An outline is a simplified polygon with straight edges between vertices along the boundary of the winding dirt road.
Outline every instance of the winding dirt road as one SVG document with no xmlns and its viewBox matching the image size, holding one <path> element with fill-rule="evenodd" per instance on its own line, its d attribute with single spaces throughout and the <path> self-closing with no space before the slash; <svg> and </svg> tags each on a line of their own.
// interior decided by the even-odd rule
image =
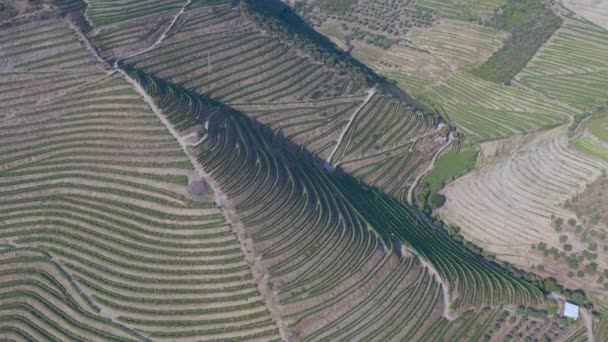
<svg viewBox="0 0 608 342">
<path fill-rule="evenodd" d="M 337 151 L 341 144 L 345 136 L 355 119 L 358 114 L 369 102 L 377 92 L 376 87 L 371 87 L 367 92 L 368 95 L 362 104 L 354 111 L 349 120 L 346 126 L 342 131 L 338 139 L 334 148 L 330 154 L 327 159 L 327 164 L 331 164 L 333 157 Z M 348 140 L 347 143 L 348 146 Z"/>
<path fill-rule="evenodd" d="M 449 147 L 454 139 L 453 133 L 450 133 L 449 138 L 445 145 L 440 148 L 435 154 L 432 159 L 430 164 L 427 169 L 420 173 L 416 178 L 408 190 L 407 201 L 411 206 L 413 203 L 413 195 L 414 191 L 421 179 L 433 169 L 440 154 L 448 147 Z"/>
</svg>

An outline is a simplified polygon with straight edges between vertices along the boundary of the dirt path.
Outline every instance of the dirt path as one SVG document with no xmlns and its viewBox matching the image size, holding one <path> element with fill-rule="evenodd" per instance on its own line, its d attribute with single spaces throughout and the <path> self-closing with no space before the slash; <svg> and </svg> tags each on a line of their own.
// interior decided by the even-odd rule
<svg viewBox="0 0 608 342">
<path fill-rule="evenodd" d="M 192 0 L 188 0 L 180 10 L 173 18 L 171 22 L 167 28 L 152 45 L 140 51 L 135 53 L 132 55 L 125 58 L 125 59 L 135 57 L 139 55 L 143 54 L 157 47 L 166 37 L 166 36 L 169 32 L 174 26 L 177 21 L 185 11 L 186 8 L 191 4 Z"/>
<path fill-rule="evenodd" d="M 214 200 L 220 209 L 227 222 L 232 226 L 236 233 L 245 259 L 248 263 L 253 277 L 259 291 L 273 320 L 277 326 L 282 340 L 288 341 L 287 327 L 288 326 L 279 313 L 279 303 L 278 296 L 269 288 L 267 272 L 261 263 L 261 259 L 257 257 L 253 248 L 253 241 L 248 237 L 245 229 L 236 214 L 234 207 L 220 187 L 198 162 L 195 156 L 189 153 L 187 139 L 189 135 L 181 136 L 165 116 L 153 99 L 138 82 L 127 74 L 124 70 L 120 69 L 116 61 L 112 66 L 100 56 L 89 40 L 74 24 L 70 23 L 91 54 L 108 68 L 108 74 L 120 73 L 125 79 L 150 107 L 152 111 L 175 139 L 192 164 L 198 179 L 202 179 L 208 184 L 212 191 Z M 183 6 L 182 10 L 175 16 L 171 24 L 165 32 L 149 50 L 160 43 L 191 1 L 188 0 L 187 4 Z M 208 129 L 208 120 L 204 125 Z"/>
<path fill-rule="evenodd" d="M 208 134 L 206 134 L 199 138 L 197 132 L 192 132 L 188 134 L 182 137 L 182 138 L 187 146 L 196 146 L 203 142 L 205 139 L 207 135 Z M 192 140 L 190 139 L 196 139 L 192 142 L 187 141 L 190 140 Z"/>
<path fill-rule="evenodd" d="M 336 143 L 336 145 L 330 154 L 327 159 L 327 164 L 331 164 L 333 156 L 334 156 L 341 144 L 344 138 L 350 127 L 354 121 L 359 112 L 365 107 L 377 92 L 376 87 L 371 87 L 367 92 L 368 95 L 362 104 L 354 111 L 349 120 L 346 126 L 342 131 Z"/>
<path fill-rule="evenodd" d="M 88 0 L 83 0 L 85 4 L 85 9 L 83 14 L 85 19 L 85 20 L 92 29 L 94 27 L 92 21 L 91 21 L 89 16 L 88 13 L 90 6 L 90 1 Z"/>
<path fill-rule="evenodd" d="M 97 306 L 90 297 L 74 279 L 71 274 L 68 272 L 60 261 L 56 259 L 54 254 L 49 253 L 45 251 L 49 257 L 49 261 L 56 267 L 59 272 L 65 276 L 68 281 L 81 297 L 90 307 L 100 311 L 95 314 L 111 321 L 113 324 L 119 327 L 124 330 L 131 335 L 136 336 L 140 338 L 144 341 L 153 341 L 149 337 L 140 332 L 133 329 L 119 322 L 111 315 L 105 315 L 102 307 Z"/>
<path fill-rule="evenodd" d="M 579 307 L 580 316 L 579 316 L 581 320 L 585 326 L 586 330 L 587 330 L 588 342 L 594 342 L 593 329 L 593 318 L 587 310 L 581 307 Z M 557 300 L 562 306 L 567 300 L 563 295 L 555 293 L 556 292 L 551 292 L 547 297 L 551 299 Z"/>
<path fill-rule="evenodd" d="M 449 292 L 449 286 L 443 279 L 433 265 L 422 258 L 413 250 L 409 248 L 402 245 L 403 248 L 408 251 L 413 255 L 417 257 L 423 267 L 427 268 L 429 272 L 438 282 L 442 289 L 443 295 L 442 294 L 444 308 L 443 317 L 450 321 L 452 321 L 458 317 L 450 310 L 451 300 Z"/>
<path fill-rule="evenodd" d="M 419 136 L 413 137 L 405 143 L 407 144 L 414 143 L 423 138 L 434 134 L 438 132 L 443 128 L 445 127 L 445 123 L 439 123 L 436 129 L 432 131 L 425 133 Z"/>
<path fill-rule="evenodd" d="M 234 230 L 240 243 L 243 254 L 250 267 L 254 279 L 262 297 L 264 298 L 267 307 L 273 320 L 277 325 L 282 339 L 288 341 L 287 327 L 287 323 L 283 321 L 279 313 L 279 302 L 278 298 L 272 291 L 268 283 L 267 273 L 256 254 L 253 248 L 253 241 L 248 237 L 245 229 L 236 214 L 234 207 L 220 187 L 210 175 L 206 172 L 202 166 L 188 150 L 189 143 L 185 140 L 191 136 L 181 136 L 163 114 L 161 109 L 157 106 L 154 100 L 147 93 L 141 85 L 122 70 L 118 68 L 117 71 L 122 74 L 125 78 L 144 99 L 148 104 L 152 110 L 177 141 L 181 148 L 189 159 L 197 173 L 198 178 L 202 178 L 209 186 L 213 193 L 214 200 L 219 207 L 226 220 Z"/>
<path fill-rule="evenodd" d="M 90 42 L 88 38 L 72 21 L 68 20 L 68 24 L 77 35 L 80 41 L 84 44 L 86 49 L 90 52 L 93 57 L 97 60 L 104 66 L 109 67 L 108 63 L 101 57 L 97 50 Z M 107 75 L 112 75 L 115 71 L 111 69 L 106 68 Z"/>
<path fill-rule="evenodd" d="M 417 186 L 421 179 L 429 172 L 433 169 L 440 154 L 448 147 L 449 147 L 454 139 L 453 133 L 450 133 L 447 143 L 438 150 L 433 157 L 429 166 L 423 172 L 419 173 L 410 187 L 408 191 L 407 200 L 410 205 L 414 204 L 413 203 L 413 198 L 414 190 Z"/>
<path fill-rule="evenodd" d="M 581 319 L 585 326 L 587 330 L 587 332 L 588 342 L 594 342 L 593 329 L 593 319 L 592 317 L 586 309 L 580 308 L 580 315 Z"/>
</svg>

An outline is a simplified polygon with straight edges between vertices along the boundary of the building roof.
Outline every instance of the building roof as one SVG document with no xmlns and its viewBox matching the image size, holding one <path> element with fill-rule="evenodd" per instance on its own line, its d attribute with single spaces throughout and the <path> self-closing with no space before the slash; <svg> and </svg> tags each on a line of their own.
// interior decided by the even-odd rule
<svg viewBox="0 0 608 342">
<path fill-rule="evenodd" d="M 575 319 L 578 319 L 579 313 L 579 306 L 571 303 L 566 302 L 564 308 L 564 316 Z"/>
</svg>

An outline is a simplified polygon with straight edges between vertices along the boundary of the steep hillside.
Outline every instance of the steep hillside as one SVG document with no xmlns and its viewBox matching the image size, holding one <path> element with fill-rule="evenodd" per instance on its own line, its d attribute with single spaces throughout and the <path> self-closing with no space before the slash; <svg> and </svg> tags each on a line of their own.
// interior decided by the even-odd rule
<svg viewBox="0 0 608 342">
<path fill-rule="evenodd" d="M 324 60 L 345 55 L 306 27 L 295 28 L 285 23 L 295 14 L 282 4 L 215 0 L 147 1 L 58 0 L 41 12 L 53 14 L 12 23 L 0 32 L 0 264 L 0 338 L 32 340 L 206 341 L 309 341 L 350 340 L 397 341 L 490 340 L 514 338 L 581 338 L 587 331 L 557 315 L 559 303 L 544 293 L 549 289 L 542 278 L 507 264 L 468 242 L 453 238 L 449 229 L 411 205 L 412 187 L 433 168 L 440 153 L 461 142 L 433 111 L 353 59 Z M 470 64 L 461 55 L 484 46 L 497 49 L 502 33 L 471 26 L 477 37 L 450 62 L 469 70 L 489 54 L 481 54 Z M 538 126 L 566 119 L 559 104 L 543 106 L 531 95 L 524 104 L 548 111 Z M 497 97 L 513 99 L 525 92 L 502 91 Z M 439 60 L 442 45 L 427 44 Z M 430 36 L 445 39 L 446 31 L 436 30 Z M 529 109 L 508 102 L 513 111 Z M 494 108 L 493 98 L 487 98 L 486 106 Z"/>
<path fill-rule="evenodd" d="M 542 294 L 534 285 L 498 271 L 498 267 L 462 248 L 416 211 L 405 206 L 376 190 L 369 190 L 346 174 L 328 173 L 322 168 L 322 162 L 300 152 L 297 147 L 233 109 L 224 108 L 217 112 L 194 110 L 211 101 L 200 97 L 198 106 L 179 99 L 194 98 L 183 90 L 125 65 L 127 73 L 144 85 L 145 89 L 161 103 L 169 120 L 176 126 L 192 117 L 202 120 L 208 128 L 196 148 L 202 167 L 208 172 L 214 188 L 223 193 L 220 202 L 248 242 L 248 250 L 255 254 L 261 270 L 268 272 L 268 286 L 272 291 L 278 309 L 294 337 L 317 336 L 328 333 L 348 334 L 350 329 L 374 336 L 384 315 L 391 315 L 381 328 L 387 339 L 417 336 L 426 330 L 424 322 L 440 315 L 451 302 L 446 296 L 453 296 L 455 307 L 481 304 L 520 303 L 541 304 Z M 407 246 L 447 282 L 429 283 L 423 288 L 414 287 L 423 294 L 400 295 L 405 304 L 386 311 L 377 306 L 370 313 L 368 305 L 385 296 L 379 293 L 393 287 L 386 295 L 394 296 L 405 283 L 399 278 L 409 279 L 416 268 L 397 266 L 409 258 L 409 254 L 401 244 Z M 409 312 L 416 312 L 417 321 L 398 319 Z M 351 322 L 339 331 L 335 331 L 337 322 Z M 450 286 L 442 292 L 440 286 Z M 414 297 L 424 301 L 412 301 Z M 352 307 L 362 311 L 348 310 Z"/>
<path fill-rule="evenodd" d="M 382 84 L 368 84 L 350 73 L 348 65 L 343 70 L 329 67 L 303 53 L 313 51 L 296 49 L 293 41 L 284 39 L 273 31 L 262 30 L 246 16 L 225 16 L 224 11 L 235 12 L 230 3 L 212 6 L 211 15 L 208 7 L 189 7 L 178 20 L 170 35 L 152 50 L 145 50 L 124 61 L 155 76 L 183 86 L 189 90 L 231 106 L 283 135 L 288 139 L 327 161 L 332 167 L 341 166 L 375 185 L 403 199 L 416 174 L 426 168 L 432 156 L 442 145 L 434 138 L 447 135 L 441 128 L 437 119 L 418 107 L 417 103 L 407 103 L 384 92 Z"/>
<path fill-rule="evenodd" d="M 416 1 L 415 5 L 432 10 L 429 16 L 434 19 L 423 25 L 410 25 L 404 17 L 392 16 L 382 10 L 393 7 L 395 13 L 403 13 L 400 5 L 411 6 L 410 2 L 377 1 L 356 0 L 337 13 L 329 13 L 320 1 L 297 2 L 294 6 L 313 26 L 379 73 L 387 77 L 441 115 L 445 122 L 455 128 L 453 145 L 435 154 L 428 172 L 419 173 L 413 198 L 423 210 L 444 220 L 448 231 L 458 239 L 472 240 L 486 253 L 545 277 L 551 277 L 598 300 L 606 296 L 608 268 L 604 257 L 606 229 L 600 221 L 605 213 L 602 195 L 605 185 L 603 172 L 607 167 L 608 153 L 602 119 L 595 116 L 608 101 L 605 72 L 606 32 L 602 26 L 602 5 L 587 2 L 519 1 Z M 378 33 L 391 40 L 389 45 L 374 38 Z M 572 340 L 586 339 L 586 330 L 582 329 Z M 407 29 L 392 36 L 402 23 Z M 572 294 L 558 287 L 552 289 L 557 293 Z M 474 166 L 471 158 L 480 151 Z M 589 335 L 590 319 L 585 318 Z M 372 29 L 361 32 L 360 25 Z M 356 174 L 367 169 L 353 169 Z"/>
<path fill-rule="evenodd" d="M 545 274 L 558 278 L 566 283 L 570 282 L 559 264 L 553 265 L 550 260 L 544 260 L 542 255 L 537 255 L 529 252 L 531 246 L 542 242 L 550 246 L 560 245 L 559 238 L 560 234 L 556 233 L 553 226 L 552 217 L 564 215 L 561 205 L 572 196 L 583 191 L 586 185 L 598 177 L 603 166 L 602 164 L 568 146 L 568 139 L 560 128 L 517 142 L 506 142 L 501 145 L 492 142 L 481 146 L 486 165 L 448 186 L 444 191 L 448 201 L 439 211 L 448 222 L 458 225 L 465 237 L 506 260 L 518 265 L 527 265 L 531 271 L 533 265 L 544 265 Z M 571 284 L 573 288 L 583 284 Z"/>
<path fill-rule="evenodd" d="M 2 107 L 0 178 L 1 239 L 18 249 L 35 248 L 59 267 L 79 295 L 85 295 L 96 311 L 86 314 L 98 330 L 118 334 L 102 325 L 116 326 L 129 339 L 171 340 L 191 337 L 228 338 L 278 337 L 278 331 L 258 291 L 237 239 L 209 194 L 208 186 L 200 182 L 191 162 L 148 105 L 125 80 L 89 55 L 68 23 L 61 19 L 15 27 L 2 33 L 10 37 L 0 50 L 14 57 L 4 67 L 1 89 Z M 92 329 L 75 324 L 62 328 L 72 335 L 62 335 L 53 328 L 42 326 L 39 331 L 61 339 L 78 340 L 78 332 Z M 67 298 L 63 298 L 67 304 L 44 304 L 73 319 L 80 319 Z M 39 290 L 22 292 L 27 303 L 53 290 L 40 286 Z M 93 331 L 85 339 L 105 338 L 103 334 Z M 36 275 L 35 268 L 25 274 Z M 3 287 L 3 296 L 11 291 Z M 58 38 L 39 38 L 45 35 Z"/>
</svg>

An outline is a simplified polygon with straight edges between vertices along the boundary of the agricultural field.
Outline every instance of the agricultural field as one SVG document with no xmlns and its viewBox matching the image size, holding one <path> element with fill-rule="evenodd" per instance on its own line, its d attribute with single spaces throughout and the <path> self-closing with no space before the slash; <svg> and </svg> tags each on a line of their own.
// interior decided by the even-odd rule
<svg viewBox="0 0 608 342">
<path fill-rule="evenodd" d="M 494 16 L 488 23 L 491 27 L 511 33 L 501 48 L 493 54 L 491 58 L 474 70 L 474 74 L 482 79 L 498 83 L 509 84 L 514 77 L 525 67 L 545 42 L 559 29 L 563 19 L 555 13 L 551 7 L 538 0 L 508 0 L 504 6 Z"/>
<path fill-rule="evenodd" d="M 427 174 L 421 181 L 423 188 L 434 192 L 440 189 L 444 186 L 470 170 L 474 167 L 476 161 L 477 151 L 469 150 L 454 150 L 441 155 L 432 171 Z"/>
<path fill-rule="evenodd" d="M 502 41 L 507 38 L 508 34 L 491 28 L 468 22 L 448 19 L 443 19 L 429 29 L 412 29 L 402 41 L 386 50 L 364 45 L 355 46 L 352 52 L 355 57 L 369 65 L 376 71 L 397 82 L 400 87 L 415 95 L 421 95 L 432 86 L 444 81 L 453 73 L 459 70 L 469 71 L 481 64 L 502 46 Z"/>
<path fill-rule="evenodd" d="M 415 0 L 417 5 L 428 7 L 432 9 L 442 17 L 445 18 L 467 21 L 482 21 L 493 17 L 495 11 L 505 4 L 506 0 Z"/>
<path fill-rule="evenodd" d="M 295 263 L 318 268 L 319 263 L 314 261 L 320 253 L 330 252 L 315 244 L 333 244 L 332 240 L 319 240 L 304 229 L 324 229 L 337 232 L 347 227 L 359 229 L 355 235 L 360 237 L 351 242 L 360 244 L 369 239 L 370 243 L 381 237 L 364 228 L 367 224 L 380 228 L 379 219 L 383 217 L 385 224 L 383 229 L 389 229 L 393 235 L 401 236 L 407 240 L 405 233 L 397 222 L 399 217 L 405 219 L 415 213 L 388 196 L 378 193 L 377 205 L 363 207 L 364 203 L 359 199 L 367 193 L 355 185 L 356 181 L 351 177 L 327 174 L 321 167 L 306 161 L 307 156 L 299 156 L 287 148 L 271 154 L 269 145 L 257 143 L 273 137 L 263 126 L 250 125 L 251 120 L 235 111 L 211 119 L 221 121 L 222 130 L 208 131 L 209 136 L 197 147 L 200 151 L 199 160 L 217 180 L 219 186 L 226 190 L 227 197 L 236 203 L 235 210 L 242 213 L 243 223 L 253 234 L 254 248 L 269 248 L 277 253 L 263 252 L 263 259 L 269 258 L 268 263 L 279 263 L 274 266 L 287 272 L 303 272 L 303 268 L 294 268 Z M 461 293 L 460 302 L 501 301 L 500 297 L 493 296 L 489 293 L 476 293 L 460 286 L 461 280 L 452 278 Z M 457 248 L 441 235 L 431 238 L 430 230 L 419 227 L 409 233 L 415 235 L 427 236 L 428 242 L 442 244 L 449 249 Z M 326 215 L 339 215 L 344 220 L 325 219 L 323 225 L 308 225 L 307 222 L 314 222 L 321 219 L 322 212 L 307 210 L 307 206 L 317 206 L 318 202 L 322 207 L 335 208 Z M 450 267 L 457 267 L 466 272 L 476 272 L 472 269 L 466 271 L 465 264 L 473 262 L 466 253 L 459 257 L 463 263 L 459 265 L 450 259 L 443 259 L 439 273 L 447 272 Z M 411 246 L 430 259 L 444 257 L 425 244 Z M 289 222 L 297 222 L 302 232 L 296 236 L 285 234 L 282 227 L 290 227 Z M 309 277 L 301 275 L 297 278 L 305 283 L 292 285 L 298 288 L 310 280 L 317 284 L 316 272 L 308 273 Z M 494 290 L 499 291 L 503 286 L 528 287 L 512 278 L 505 278 L 506 283 Z M 539 294 L 530 288 L 519 295 L 529 295 L 528 300 L 536 303 Z M 279 248 L 281 240 L 289 241 L 300 248 Z M 333 198 L 323 194 L 331 190 L 343 193 L 343 197 Z M 160 90 L 159 84 L 145 83 L 148 91 Z M 129 72 L 142 81 L 146 79 L 144 74 L 134 70 Z M 340 276 L 341 271 L 317 275 L 334 278 Z M 363 216 L 365 222 L 350 209 L 353 204 Z M 292 258 L 280 258 L 279 253 L 296 253 Z M 308 195 L 306 200 L 293 195 L 296 191 Z M 376 249 L 375 243 L 387 243 L 381 239 L 370 245 L 370 252 Z M 221 153 L 222 149 L 242 151 L 238 153 Z M 350 258 L 344 258 L 343 263 L 361 262 Z M 285 294 L 288 298 L 302 291 L 291 291 Z M 255 178 L 248 180 L 239 179 L 255 173 Z M 264 209 L 267 204 L 277 206 L 275 210 Z M 339 201 L 330 205 L 323 205 L 326 200 Z M 491 268 L 480 266 L 483 271 L 492 273 Z M 273 180 L 266 173 L 281 175 Z M 167 108 L 175 107 L 173 103 L 168 102 Z M 272 200 L 277 195 L 283 200 Z M 333 253 L 345 253 L 335 249 Z M 282 191 L 283 186 L 290 191 Z M 293 205 L 299 209 L 290 209 Z M 429 223 L 420 222 L 423 226 Z M 334 279 L 335 284 L 341 283 Z"/>
<path fill-rule="evenodd" d="M 565 123 L 568 118 L 569 110 L 566 106 L 559 103 L 549 102 L 541 95 L 479 79 L 468 73 L 463 72 L 453 74 L 446 82 L 431 89 L 426 95 L 430 103 L 436 105 L 450 121 L 467 135 L 480 141 L 492 140 L 509 137 L 515 134 L 527 133 L 539 129 L 552 127 Z"/>
<path fill-rule="evenodd" d="M 608 266 L 605 262 L 608 250 L 606 223 L 608 224 L 604 192 L 608 183 L 605 169 L 601 176 L 587 186 L 584 192 L 574 196 L 565 203 L 564 207 L 571 212 L 569 216 L 555 216 L 552 221 L 555 229 L 560 235 L 560 245 L 542 245 L 542 249 L 536 248 L 540 253 L 551 254 L 555 258 L 564 262 L 564 268 L 569 269 L 568 276 L 572 278 L 579 278 L 587 283 L 585 287 L 588 291 L 595 291 L 599 293 L 608 288 Z"/>
<path fill-rule="evenodd" d="M 482 341 L 488 342 L 493 341 L 545 340 L 559 339 L 569 335 L 573 338 L 582 337 L 584 341 L 587 336 L 586 330 L 580 326 L 580 322 L 570 322 L 565 318 L 554 314 L 558 306 L 554 304 L 551 311 L 543 310 L 522 306 L 512 309 L 495 309 L 485 308 L 481 310 L 466 312 L 455 321 L 451 322 L 445 319 L 437 321 L 423 338 L 427 340 L 459 340 Z"/>
<path fill-rule="evenodd" d="M 513 47 L 505 47 L 513 42 L 512 30 L 518 33 L 524 23 L 509 22 L 503 23 L 504 18 L 493 18 L 497 25 L 488 26 L 447 17 L 438 19 L 431 27 L 410 29 L 402 41 L 386 50 L 368 45 L 355 45 L 352 51 L 353 55 L 393 81 L 400 87 L 416 96 L 423 102 L 441 114 L 445 120 L 459 128 L 462 132 L 478 141 L 484 141 L 505 138 L 518 134 L 523 134 L 564 124 L 579 109 L 571 107 L 567 102 L 562 103 L 551 99 L 539 89 L 530 90 L 523 87 L 511 87 L 484 80 L 477 70 L 489 60 L 501 54 L 501 50 L 508 55 Z M 524 11 L 518 6 L 513 13 Z M 531 14 L 526 20 L 531 21 L 535 14 Z M 538 10 L 540 17 L 545 12 Z M 530 82 L 522 82 L 528 86 Z M 596 92 L 601 93 L 601 87 Z"/>
<path fill-rule="evenodd" d="M 588 184 L 600 176 L 604 164 L 570 147 L 562 127 L 532 136 L 521 137 L 501 142 L 490 142 L 483 144 L 478 168 L 470 174 L 449 185 L 441 192 L 447 199 L 445 204 L 439 211 L 442 217 L 450 223 L 459 226 L 461 234 L 483 248 L 495 254 L 500 258 L 521 266 L 544 265 L 544 274 L 552 276 L 567 284 L 569 279 L 558 265 L 551 265 L 550 261 L 544 260 L 543 256 L 529 253 L 530 246 L 542 242 L 550 246 L 560 245 L 559 234 L 555 234 L 552 218 L 566 215 L 562 206 L 572 195 L 583 192 Z"/>
<path fill-rule="evenodd" d="M 597 112 L 592 114 L 591 118 L 584 121 L 579 129 L 581 133 L 576 135 L 573 146 L 580 151 L 589 155 L 608 162 L 608 116 L 604 109 L 599 109 Z"/>
<path fill-rule="evenodd" d="M 604 143 L 600 141 L 596 138 L 592 136 L 584 136 L 577 139 L 574 144 L 574 147 L 580 151 L 594 157 L 608 161 L 608 146 Z"/>
<path fill-rule="evenodd" d="M 403 199 L 416 173 L 428 165 L 428 159 L 442 146 L 430 137 L 444 134 L 435 119 L 417 109 L 382 95 L 379 89 L 365 85 L 355 78 L 335 72 L 300 55 L 293 49 L 277 40 L 254 30 L 253 23 L 242 18 L 238 20 L 240 26 L 234 27 L 234 21 L 218 9 L 214 18 L 205 8 L 195 8 L 184 12 L 184 24 L 154 50 L 125 60 L 135 67 L 217 101 L 230 105 L 327 161 L 333 167 L 341 167 L 373 185 L 378 186 Z M 192 34 L 197 35 L 197 44 L 192 44 Z M 223 27 L 233 27 L 227 33 Z M 216 6 L 215 8 L 231 8 L 224 6 Z"/>
<path fill-rule="evenodd" d="M 304 0 L 296 2 L 292 5 L 295 11 L 304 18 L 316 29 L 332 37 L 337 44 L 346 48 L 357 46 L 373 46 L 382 49 L 387 49 L 403 40 L 404 36 L 412 29 L 418 27 L 428 28 L 432 26 L 437 17 L 432 8 L 418 5 L 416 1 L 410 0 L 397 1 L 389 0 L 372 1 L 368 0 Z"/>
<path fill-rule="evenodd" d="M 48 335 L 63 339 L 87 339 L 93 336 L 130 340 L 142 339 L 171 340 L 205 336 L 209 338 L 242 338 L 260 336 L 278 336 L 278 332 L 258 291 L 237 239 L 203 183 L 198 184 L 192 163 L 150 108 L 124 79 L 107 73 L 102 65 L 88 54 L 67 23 L 59 20 L 39 23 L 36 27 L 16 27 L 4 33 L 14 38 L 1 49 L 14 57 L 10 71 L 3 72 L 1 91 L 4 115 L 1 130 L 1 212 L 0 238 L 7 246 L 2 248 L 8 264 L 19 270 L 28 261 L 32 267 L 22 274 L 31 291 L 13 290 L 15 301 L 31 302 L 31 308 L 16 306 L 13 322 L 3 327 L 20 334 L 24 326 L 42 326 L 35 330 L 22 332 Z M 68 49 L 78 46 L 86 53 L 76 61 L 69 55 L 55 53 L 59 45 Z M 58 39 L 35 43 L 50 27 L 58 31 Z M 45 317 L 58 323 L 68 317 L 72 325 L 52 328 Z M 61 294 L 62 306 L 44 293 Z M 57 273 L 44 283 L 44 273 Z M 77 311 L 71 309 L 73 301 L 82 307 Z M 215 308 L 193 307 L 211 303 Z M 30 61 L 25 67 L 20 66 L 22 60 Z M 67 279 L 52 281 L 59 275 Z"/>
<path fill-rule="evenodd" d="M 593 118 L 590 121 L 588 125 L 589 132 L 597 138 L 604 142 L 608 143 L 608 111 L 603 111 L 603 110 L 593 114 Z"/>
<path fill-rule="evenodd" d="M 608 61 L 605 57 L 608 52 L 608 30 L 599 27 L 589 23 L 567 18 L 565 22 L 560 29 L 532 60 L 529 64 L 516 78 L 524 84 L 548 96 L 559 100 L 581 110 L 589 110 L 593 107 L 605 103 L 608 98 Z"/>
<path fill-rule="evenodd" d="M 563 6 L 579 16 L 584 18 L 590 21 L 596 25 L 608 30 L 608 3 L 602 1 L 592 0 L 580 0 L 576 1 L 568 0 L 562 0 L 558 2 Z"/>
<path fill-rule="evenodd" d="M 155 14 L 166 12 L 177 12 L 185 5 L 192 1 L 180 0 L 146 1 L 140 1 L 130 0 L 117 2 L 113 2 L 101 0 L 88 0 L 89 4 L 85 13 L 88 17 L 92 25 L 99 27 Z"/>
<path fill-rule="evenodd" d="M 444 19 L 430 29 L 422 30 L 414 30 L 407 36 L 417 48 L 423 49 L 449 65 L 452 71 L 461 69 L 469 70 L 488 59 L 492 54 L 502 46 L 503 40 L 507 39 L 508 34 L 489 27 L 462 21 Z"/>
<path fill-rule="evenodd" d="M 579 108 L 525 82 L 507 86 L 477 78 L 471 72 L 503 47 L 513 33 L 487 26 L 502 1 L 413 1 L 323 0 L 290 2 L 295 12 L 278 0 L 169 0 L 165 1 L 41 0 L 39 6 L 14 0 L 17 16 L 0 24 L 0 340 L 225 341 L 442 341 L 449 340 L 494 341 L 544 340 L 581 341 L 604 330 L 600 314 L 592 311 L 608 277 L 603 244 L 600 218 L 606 162 L 579 149 L 603 146 L 602 115 L 587 119 Z M 286 25 L 296 12 L 335 39 L 354 44 L 356 61 L 311 28 Z M 446 202 L 429 212 L 415 197 L 422 192 L 441 193 Z M 573 322 L 560 315 L 566 299 L 581 305 L 583 319 Z M 543 251 L 571 244 L 571 254 L 549 260 Z M 581 257 L 575 276 L 565 273 L 563 265 Z M 568 135 L 565 125 L 573 115 L 582 128 Z M 400 89 L 373 71 L 394 75 Z M 449 15 L 449 5 L 462 6 L 464 13 Z M 568 241 L 554 233 L 560 225 Z"/>
</svg>

